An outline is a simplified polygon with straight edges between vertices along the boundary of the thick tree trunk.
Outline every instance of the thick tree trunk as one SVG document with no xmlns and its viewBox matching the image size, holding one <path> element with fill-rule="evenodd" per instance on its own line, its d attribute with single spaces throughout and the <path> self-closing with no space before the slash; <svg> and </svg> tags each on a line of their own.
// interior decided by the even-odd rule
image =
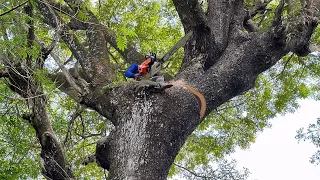
<svg viewBox="0 0 320 180">
<path fill-rule="evenodd" d="M 199 108 L 196 99 L 187 90 L 180 88 L 172 88 L 160 93 L 151 92 L 152 89 L 141 89 L 127 93 L 126 89 L 134 90 L 135 87 L 126 86 L 125 88 L 118 91 L 117 99 L 114 103 L 115 109 L 114 116 L 116 125 L 115 130 L 110 135 L 107 148 L 110 153 L 107 160 L 110 162 L 110 179 L 166 179 L 170 167 L 173 162 L 176 155 L 188 136 L 194 129 L 199 122 Z"/>
</svg>

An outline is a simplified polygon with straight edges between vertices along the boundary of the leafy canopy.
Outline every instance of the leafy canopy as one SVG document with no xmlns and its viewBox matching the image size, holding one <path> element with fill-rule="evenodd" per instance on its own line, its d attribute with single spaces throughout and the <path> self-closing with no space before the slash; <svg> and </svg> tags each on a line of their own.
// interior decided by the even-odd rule
<svg viewBox="0 0 320 180">
<path fill-rule="evenodd" d="M 179 168 L 180 165 L 189 170 L 203 173 L 207 176 L 216 175 L 209 162 L 219 162 L 238 147 L 246 149 L 254 142 L 256 135 L 265 128 L 270 127 L 268 120 L 276 115 L 291 112 L 298 108 L 297 99 L 312 97 L 316 99 L 320 97 L 317 90 L 320 71 L 319 57 L 312 55 L 302 58 L 290 53 L 282 59 L 278 64 L 258 77 L 254 89 L 225 103 L 209 115 L 189 138 L 179 153 L 171 170 L 170 176 L 182 172 L 189 176 L 185 169 Z M 118 49 L 124 50 L 129 44 L 145 55 L 153 50 L 159 56 L 163 55 L 183 36 L 182 27 L 172 2 L 168 0 L 155 1 L 141 0 L 131 0 L 123 1 L 109 0 L 103 3 L 99 1 L 94 2 L 87 0 L 82 6 L 92 10 L 106 28 L 112 29 L 116 33 Z M 112 128 L 111 124 L 94 111 L 87 110 L 74 102 L 71 98 L 57 90 L 55 85 L 48 76 L 48 74 L 60 71 L 50 56 L 45 65 L 45 69 L 33 72 L 44 89 L 48 99 L 47 107 L 54 130 L 63 146 L 68 160 L 76 176 L 81 179 L 92 178 L 100 178 L 104 176 L 102 170 L 94 164 L 83 165 L 84 158 L 92 154 L 95 150 L 96 141 L 110 132 Z M 0 179 L 19 179 L 36 178 L 40 175 L 39 158 L 40 148 L 35 137 L 35 133 L 31 126 L 23 116 L 29 109 L 24 99 L 11 92 L 8 81 L 2 79 L 0 85 L 0 106 L 1 110 L 0 123 Z M 54 30 L 44 23 L 38 11 L 34 9 L 34 18 L 25 14 L 24 6 L 0 17 L 0 47 L 3 54 L 11 56 L 18 62 L 30 56 L 34 62 L 41 49 L 38 43 L 28 46 L 26 28 L 28 28 L 28 21 L 34 21 L 36 38 L 49 45 L 54 34 Z M 114 83 L 124 82 L 123 71 L 129 66 L 115 49 L 108 45 L 108 49 L 117 75 Z M 268 5 L 269 11 L 263 14 L 257 14 L 253 20 L 263 29 L 271 24 L 278 1 L 274 1 Z M 60 42 L 54 50 L 67 66 L 76 62 L 70 51 L 64 43 Z M 171 75 L 175 74 L 179 69 L 183 54 L 181 49 L 165 65 L 164 71 Z M 301 5 L 295 2 L 287 5 L 285 17 L 288 22 L 301 9 Z M 23 2 L 18 0 L 5 1 L 0 0 L 0 13 L 5 12 Z M 89 15 L 80 9 L 77 15 L 78 20 L 86 20 Z M 233 160 L 231 164 L 225 163 L 217 168 L 224 172 L 222 167 L 226 169 L 235 169 Z M 320 32 L 318 27 L 312 39 L 313 43 L 320 43 Z M 83 30 L 68 32 L 75 34 L 80 40 L 86 37 Z M 259 0 L 245 0 L 245 6 L 250 7 Z M 70 15 L 60 13 L 67 23 L 70 19 Z M 247 177 L 247 172 L 238 175 L 243 178 Z M 204 10 L 206 7 L 206 3 L 202 3 Z M 31 0 L 31 5 L 36 6 Z M 3 69 L 5 64 L 0 64 Z"/>
</svg>

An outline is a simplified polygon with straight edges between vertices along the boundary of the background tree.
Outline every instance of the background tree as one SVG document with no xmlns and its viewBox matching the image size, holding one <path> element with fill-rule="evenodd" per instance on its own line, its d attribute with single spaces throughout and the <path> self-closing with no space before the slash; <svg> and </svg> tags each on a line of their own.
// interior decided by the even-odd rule
<svg viewBox="0 0 320 180">
<path fill-rule="evenodd" d="M 278 113 L 293 111 L 297 106 L 296 99 L 300 97 L 304 98 L 314 94 L 317 83 L 302 81 L 310 77 L 317 78 L 319 66 L 317 59 L 301 58 L 309 54 L 309 45 L 311 38 L 318 41 L 319 33 L 316 28 L 319 23 L 318 0 L 292 1 L 217 0 L 213 1 L 180 0 L 151 2 L 142 0 L 98 2 L 92 5 L 90 1 L 72 0 L 57 1 L 49 0 L 7 1 L 1 8 L 1 78 L 1 106 L 3 113 L 1 120 L 1 153 L 4 168 L 0 171 L 2 178 L 34 178 L 38 176 L 38 172 L 34 165 L 39 152 L 42 171 L 42 175 L 49 179 L 64 179 L 102 176 L 102 172 L 93 164 L 86 166 L 82 165 L 94 160 L 102 167 L 109 170 L 109 179 L 166 179 L 175 159 L 177 163 L 169 175 L 175 174 L 179 167 L 196 170 L 202 165 L 206 166 L 209 161 L 217 160 L 234 151 L 235 147 L 247 148 L 250 142 L 254 141 L 256 133 L 269 125 L 267 121 Z M 164 53 L 182 36 L 181 26 L 185 32 L 193 31 L 193 35 L 184 48 L 184 52 L 179 52 L 165 65 L 167 73 L 173 76 L 171 81 L 181 81 L 197 89 L 205 96 L 207 105 L 205 121 L 199 120 L 199 106 L 197 100 L 186 89 L 175 87 L 160 91 L 144 81 L 138 82 L 125 82 L 122 72 L 129 64 L 143 61 L 144 54 L 151 50 L 159 54 Z M 207 172 L 208 177 L 219 176 L 209 166 L 200 172 Z M 239 179 L 248 175 L 235 172 Z M 267 70 L 262 76 L 257 76 Z M 219 177 L 232 177 L 227 175 Z"/>
<path fill-rule="evenodd" d="M 320 120 L 319 118 L 315 124 L 310 124 L 306 130 L 304 128 L 300 128 L 297 132 L 296 139 L 305 141 L 309 141 L 312 143 L 319 149 L 320 145 Z M 310 159 L 310 162 L 316 164 L 317 166 L 320 162 L 320 150 L 317 150 L 312 156 Z"/>
</svg>

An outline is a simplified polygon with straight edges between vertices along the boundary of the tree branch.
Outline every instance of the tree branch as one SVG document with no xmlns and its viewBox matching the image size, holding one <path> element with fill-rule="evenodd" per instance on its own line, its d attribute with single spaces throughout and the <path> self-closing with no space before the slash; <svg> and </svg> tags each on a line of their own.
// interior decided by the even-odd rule
<svg viewBox="0 0 320 180">
<path fill-rule="evenodd" d="M 87 26 L 87 24 L 92 24 L 81 20 L 77 18 L 77 12 L 73 11 L 74 10 L 69 7 L 58 2 L 55 2 L 51 0 L 48 0 L 48 2 L 52 8 L 58 12 L 59 12 L 68 16 L 71 18 L 70 23 L 69 21 L 68 26 L 73 30 L 86 30 Z"/>
<path fill-rule="evenodd" d="M 0 14 L 0 17 L 5 15 L 9 13 L 22 6 L 28 2 L 30 0 L 26 0 L 26 1 L 20 4 L 5 12 Z"/>
<path fill-rule="evenodd" d="M 77 12 L 79 10 L 80 6 L 83 2 L 82 0 L 64 0 L 74 12 Z"/>
<path fill-rule="evenodd" d="M 78 133 L 74 133 L 79 136 L 83 139 L 86 139 L 92 137 L 102 136 L 104 134 L 100 133 L 92 134 L 85 135 L 84 133 L 80 134 Z"/>
<path fill-rule="evenodd" d="M 57 57 L 52 58 L 55 60 L 62 72 L 66 78 L 67 82 L 73 87 L 80 96 L 80 101 L 82 98 L 82 97 L 89 93 L 88 85 L 82 78 L 78 77 L 78 81 L 77 81 L 73 78 L 69 72 L 60 61 L 56 61 L 60 59 Z M 56 24 L 57 31 L 56 32 L 53 40 L 49 47 L 44 47 L 43 50 L 44 48 L 46 52 L 44 53 L 47 57 L 48 56 L 59 40 L 62 29 L 62 25 L 60 24 L 59 17 L 56 15 L 55 14 L 49 5 L 45 3 L 45 4 L 49 11 L 49 13 L 55 21 L 56 22 L 51 22 L 55 24 Z M 50 55 L 54 56 L 56 55 L 52 54 Z M 42 43 L 41 43 L 42 45 L 44 44 Z"/>
<path fill-rule="evenodd" d="M 92 163 L 96 162 L 96 157 L 94 153 L 93 155 L 91 155 L 84 157 L 82 163 L 80 164 L 86 165 L 90 163 Z"/>
<path fill-rule="evenodd" d="M 102 61 L 102 59 L 105 63 L 104 64 L 109 66 L 110 61 L 109 60 L 109 56 L 108 56 L 106 44 L 104 40 L 104 36 L 105 31 L 102 29 L 104 29 L 99 22 L 99 21 L 92 11 L 87 8 L 86 7 L 82 8 L 80 6 L 83 2 L 80 0 L 65 0 L 65 1 L 69 6 L 71 8 L 75 11 L 73 12 L 82 11 L 88 13 L 89 18 L 87 22 L 80 23 L 83 25 L 84 23 L 86 26 L 87 41 L 89 46 L 90 56 L 93 57 L 98 61 Z M 73 16 L 72 19 L 76 19 L 78 22 L 78 19 Z M 75 25 L 76 21 L 75 22 L 70 24 L 71 25 Z M 93 60 L 93 64 L 94 63 L 97 64 L 97 62 L 94 62 L 96 60 Z"/>
<path fill-rule="evenodd" d="M 115 33 L 109 28 L 99 23 L 92 13 L 92 12 L 88 10 L 84 10 L 89 12 L 93 18 L 94 21 L 88 22 L 83 21 L 79 19 L 72 13 L 73 11 L 67 7 L 64 6 L 58 3 L 52 2 L 50 1 L 51 6 L 57 11 L 62 13 L 70 17 L 71 21 L 67 24 L 71 29 L 78 30 L 86 30 L 86 29 L 91 26 L 95 28 L 94 29 L 89 31 L 94 32 L 103 32 L 104 36 L 105 37 L 101 39 L 105 39 L 111 46 L 117 50 L 124 59 L 127 62 L 131 64 L 134 63 L 140 63 L 144 61 L 144 55 L 140 54 L 134 47 L 129 44 L 126 49 L 122 50 L 119 49 L 117 45 Z M 104 42 L 102 47 L 105 47 Z M 58 7 L 62 7 L 63 8 L 58 8 Z M 104 56 L 102 57 L 106 57 L 108 56 Z M 97 38 L 100 39 L 102 38 Z"/>
<path fill-rule="evenodd" d="M 28 27 L 27 40 L 27 48 L 31 49 L 34 43 L 35 36 L 34 29 L 34 23 L 32 19 L 33 18 L 33 14 L 32 10 L 33 12 L 32 4 L 30 3 L 29 2 L 28 6 L 25 7 L 25 11 L 27 15 L 28 15 L 30 19 L 27 22 L 29 29 Z M 31 68 L 32 55 L 31 57 L 29 53 L 28 52 L 26 59 L 26 63 L 29 68 Z"/>
<path fill-rule="evenodd" d="M 216 45 L 217 46 L 218 46 L 217 50 L 222 51 L 226 47 L 229 37 L 231 28 L 231 24 L 234 19 L 236 19 L 235 14 L 237 12 L 241 11 L 241 9 L 243 9 L 242 5 L 242 1 L 217 0 L 213 1 L 208 1 L 209 6 L 208 9 L 208 13 L 210 14 L 211 18 L 209 19 L 210 25 L 210 27 L 214 36 L 214 41 Z M 243 19 L 241 19 L 241 26 L 243 22 Z"/>
<path fill-rule="evenodd" d="M 44 42 L 42 42 L 36 35 L 35 38 L 36 40 L 42 47 L 40 54 L 37 59 L 36 62 L 37 62 L 37 66 L 39 69 L 43 69 L 44 63 L 44 62 L 48 57 L 49 55 L 60 40 L 60 35 L 62 30 L 60 26 L 57 29 L 52 41 L 48 47 L 47 48 Z"/>
<path fill-rule="evenodd" d="M 281 25 L 282 19 L 282 14 L 284 10 L 284 4 L 285 4 L 284 0 L 280 0 L 278 5 L 275 11 L 274 15 L 274 19 L 272 25 L 272 27 L 276 27 L 280 25 Z"/>
<path fill-rule="evenodd" d="M 250 19 L 254 17 L 254 16 L 258 14 L 262 14 L 267 10 L 266 8 L 268 5 L 272 0 L 265 0 L 263 1 L 257 1 L 249 10 L 248 8 L 249 17 L 246 17 L 246 19 L 248 18 Z"/>
<path fill-rule="evenodd" d="M 69 7 L 65 5 L 60 3 L 61 2 L 56 2 L 52 0 L 47 0 L 47 1 L 51 6 L 53 9 L 64 14 L 70 16 L 68 17 L 75 18 L 76 16 L 76 12 L 75 12 Z"/>
<path fill-rule="evenodd" d="M 81 65 L 84 67 L 90 67 L 90 63 L 86 63 L 86 62 L 88 58 L 88 53 L 85 49 L 83 45 L 79 42 L 78 38 L 74 35 L 71 29 L 64 25 L 65 24 L 61 18 L 55 13 L 54 12 L 49 4 L 44 0 L 36 0 L 39 5 L 39 9 L 41 13 L 44 17 L 44 21 L 49 25 L 55 28 L 59 25 L 63 25 L 61 37 L 68 46 L 71 51 L 75 57 L 75 58 L 79 60 Z"/>
<path fill-rule="evenodd" d="M 8 68 L 9 73 L 10 87 L 13 91 L 19 94 L 24 97 L 28 106 L 29 113 L 28 118 L 32 126 L 35 130 L 38 139 L 41 145 L 41 157 L 43 166 L 43 170 L 42 172 L 46 177 L 51 178 L 63 179 L 67 177 L 74 178 L 74 176 L 71 171 L 67 167 L 67 163 L 62 148 L 55 135 L 50 122 L 49 118 L 47 114 L 46 107 L 47 100 L 43 92 L 42 87 L 39 81 L 33 80 L 34 76 L 28 74 L 28 69 L 20 64 L 13 65 L 13 62 L 5 62 L 8 64 L 13 66 Z M 29 68 L 36 67 L 34 66 L 30 66 Z"/>
<path fill-rule="evenodd" d="M 78 81 L 74 78 L 73 77 L 69 72 L 67 68 L 59 61 L 56 61 L 60 58 L 56 57 L 53 57 L 53 58 L 56 62 L 61 70 L 67 81 L 71 86 L 79 95 L 78 99 L 77 97 L 78 102 L 81 101 L 82 97 L 89 93 L 88 84 L 80 77 L 78 77 Z M 51 56 L 55 56 L 55 54 L 51 53 Z"/>
<path fill-rule="evenodd" d="M 122 50 L 119 49 L 117 45 L 115 33 L 111 30 L 110 29 L 106 29 L 105 38 L 108 43 L 119 52 L 119 53 L 126 61 L 127 62 L 131 64 L 134 63 L 142 63 L 144 60 L 144 55 L 143 55 L 137 51 L 134 47 L 129 44 L 128 44 L 126 49 Z"/>
<path fill-rule="evenodd" d="M 69 47 L 72 52 L 79 61 L 82 68 L 86 73 L 85 79 L 89 79 L 90 84 L 94 88 L 100 88 L 107 83 L 112 81 L 114 74 L 110 66 L 110 62 L 104 37 L 105 37 L 105 32 L 96 17 L 89 9 L 80 7 L 81 1 L 66 1 L 72 10 L 77 11 L 83 11 L 89 14 L 89 21 L 85 22 L 87 38 L 86 44 L 90 46 L 86 50 L 78 40 L 71 29 L 67 25 L 62 33 L 62 38 Z M 52 17 L 57 16 L 55 13 L 47 13 L 40 9 L 43 12 L 41 13 L 46 15 L 46 19 L 52 19 Z M 64 23 L 63 22 L 59 16 L 60 23 Z M 51 9 L 51 7 L 47 6 L 46 9 Z M 51 23 L 51 26 L 55 27 L 54 24 Z M 76 19 L 76 16 L 71 18 Z"/>
<path fill-rule="evenodd" d="M 179 15 L 179 16 L 184 27 L 185 32 L 187 32 L 194 29 L 194 27 L 199 26 L 199 25 L 203 27 L 206 26 L 206 17 L 204 12 L 200 6 L 198 2 L 198 0 L 173 0 L 173 2 Z"/>
<path fill-rule="evenodd" d="M 72 114 L 71 119 L 68 123 L 68 126 L 66 136 L 64 141 L 63 143 L 65 146 L 68 140 L 69 140 L 69 136 L 71 136 L 71 129 L 73 125 L 76 118 L 80 116 L 83 111 L 85 110 L 85 106 L 83 105 L 78 104 L 78 107 L 74 113 Z"/>
<path fill-rule="evenodd" d="M 319 10 L 313 6 L 310 5 L 310 7 L 308 10 L 309 5 L 304 8 L 304 9 L 298 16 L 294 18 L 296 20 L 293 22 L 291 22 L 286 30 L 286 34 L 288 35 L 286 50 L 289 51 L 293 52 L 299 56 L 305 56 L 309 54 L 311 52 L 309 48 L 310 41 L 311 37 L 314 32 L 315 29 L 319 23 Z M 313 3 L 320 3 L 320 1 L 316 1 Z"/>
<path fill-rule="evenodd" d="M 180 168 L 181 169 L 182 169 L 188 172 L 194 176 L 197 177 L 207 179 L 213 179 L 214 180 L 218 178 L 216 177 L 214 177 L 210 176 L 212 177 L 207 176 L 203 176 L 196 173 L 178 164 L 174 163 L 172 164 Z"/>
<path fill-rule="evenodd" d="M 266 0 L 262 2 L 261 1 L 257 1 L 253 6 L 246 10 L 247 11 L 246 15 L 244 19 L 243 25 L 245 29 L 249 32 L 256 32 L 257 30 L 257 28 L 255 24 L 251 19 L 256 15 L 259 14 L 263 14 L 267 10 L 266 8 L 271 1 L 272 0 Z"/>
</svg>

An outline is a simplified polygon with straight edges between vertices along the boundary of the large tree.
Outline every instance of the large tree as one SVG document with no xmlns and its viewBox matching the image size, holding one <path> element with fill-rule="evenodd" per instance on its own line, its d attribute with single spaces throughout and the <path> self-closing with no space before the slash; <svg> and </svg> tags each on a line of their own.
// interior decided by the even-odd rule
<svg viewBox="0 0 320 180">
<path fill-rule="evenodd" d="M 34 130 L 41 149 L 42 174 L 48 179 L 68 179 L 83 176 L 73 172 L 70 165 L 75 154 L 66 156 L 65 149 L 75 147 L 79 140 L 71 137 L 73 133 L 84 139 L 98 135 L 106 136 L 97 142 L 96 149 L 91 150 L 96 155 L 88 157 L 88 163 L 93 158 L 102 167 L 109 171 L 109 179 L 166 179 L 170 168 L 180 150 L 188 138 L 201 123 L 199 101 L 187 90 L 178 86 L 160 90 L 148 81 L 113 83 L 122 78 L 120 69 L 126 67 L 128 63 L 141 63 L 144 59 L 144 53 L 149 50 L 164 51 L 180 38 L 179 24 L 174 13 L 175 8 L 185 32 L 193 31 L 193 35 L 184 46 L 184 55 L 181 62 L 167 65 L 173 69 L 177 67 L 176 72 L 167 71 L 173 76 L 171 82 L 183 83 L 199 90 L 206 100 L 206 116 L 231 99 L 246 92 L 255 86 L 258 75 L 269 69 L 283 58 L 287 58 L 286 66 L 293 56 L 300 57 L 306 56 L 310 53 L 309 46 L 310 41 L 319 21 L 319 0 L 289 1 L 281 0 L 277 1 L 211 0 L 207 1 L 189 0 L 160 1 L 159 3 L 139 0 L 135 1 L 116 1 L 98 2 L 96 7 L 91 7 L 90 2 L 79 0 L 56 1 L 52 0 L 32 0 L 23 2 L 7 2 L 12 7 L 2 12 L 1 37 L 3 50 L 1 54 L 1 76 L 5 85 L 1 91 L 8 93 L 6 87 L 20 96 L 11 93 L 10 98 L 22 100 L 15 104 L 19 117 L 28 121 Z M 71 117 L 66 130 L 59 129 L 58 119 L 65 123 L 59 107 L 69 103 L 68 107 L 78 104 L 74 113 L 67 111 Z M 231 149 L 232 144 L 247 146 L 257 130 L 253 127 L 253 133 L 245 135 L 237 140 L 234 136 L 226 142 L 226 152 Z M 222 148 L 217 148 L 222 138 L 210 139 L 207 134 L 208 141 L 199 141 L 200 146 L 209 143 L 215 151 L 217 158 Z M 103 117 L 103 123 L 96 121 L 95 134 L 86 134 L 86 123 L 95 123 L 94 118 Z M 245 118 L 238 122 L 252 127 L 255 122 Z M 108 121 L 113 127 L 109 134 L 105 134 Z M 56 88 L 64 94 L 47 94 Z M 298 91 L 301 96 L 305 96 L 303 84 Z M 197 140 L 202 134 L 193 134 L 189 138 Z M 68 99 L 63 102 L 51 102 L 61 98 Z M 58 67 L 48 67 L 54 60 Z M 257 122 L 261 128 L 265 127 L 264 122 Z M 80 129 L 71 129 L 77 122 Z M 58 130 L 65 135 L 65 140 L 56 131 Z M 87 111 L 83 114 L 85 107 L 95 111 Z M 263 95 L 271 96 L 270 90 Z M 88 116 L 87 121 L 82 119 L 84 115 Z M 232 127 L 223 127 L 231 132 Z M 292 57 L 285 57 L 289 52 Z M 264 115 L 273 114 L 268 111 Z M 132 12 L 137 13 L 131 18 Z M 281 107 L 281 101 L 276 108 Z M 75 121 L 79 116 L 81 121 Z M 85 141 L 79 147 L 85 146 Z M 30 153 L 28 157 L 36 156 Z M 220 123 L 217 117 L 216 124 Z M 211 128 L 214 124 L 205 128 Z"/>
</svg>

